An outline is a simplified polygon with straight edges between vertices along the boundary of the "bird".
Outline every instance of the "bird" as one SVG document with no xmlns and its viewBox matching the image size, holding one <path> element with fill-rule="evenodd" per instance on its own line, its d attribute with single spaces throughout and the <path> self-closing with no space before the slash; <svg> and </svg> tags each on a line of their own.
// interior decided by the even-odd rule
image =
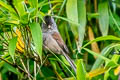
<svg viewBox="0 0 120 80">
<path fill-rule="evenodd" d="M 67 55 L 70 53 L 68 49 L 61 36 L 59 32 L 55 21 L 54 22 L 54 18 L 51 16 L 47 15 L 44 17 L 44 21 L 42 23 L 42 28 L 43 42 L 43 47 L 44 49 L 48 49 L 55 53 L 60 54 L 64 56 L 71 66 L 71 67 L 76 73 L 76 66 L 69 56 Z"/>
</svg>

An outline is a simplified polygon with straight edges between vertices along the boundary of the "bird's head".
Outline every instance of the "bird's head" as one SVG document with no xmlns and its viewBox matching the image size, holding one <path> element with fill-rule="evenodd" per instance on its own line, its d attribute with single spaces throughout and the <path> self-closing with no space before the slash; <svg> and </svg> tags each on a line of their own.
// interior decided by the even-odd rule
<svg viewBox="0 0 120 80">
<path fill-rule="evenodd" d="M 47 16 L 44 17 L 44 22 L 42 24 L 42 31 L 45 32 L 49 32 L 57 29 L 57 26 L 53 18 L 53 17 L 47 15 Z"/>
</svg>

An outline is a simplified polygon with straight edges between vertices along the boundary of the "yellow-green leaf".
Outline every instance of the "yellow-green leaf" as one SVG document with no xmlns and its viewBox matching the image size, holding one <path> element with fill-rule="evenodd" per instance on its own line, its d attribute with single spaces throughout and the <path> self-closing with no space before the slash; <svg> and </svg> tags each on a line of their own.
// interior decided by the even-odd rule
<svg viewBox="0 0 120 80">
<path fill-rule="evenodd" d="M 109 20 L 108 6 L 108 1 L 106 0 L 107 1 L 100 2 L 98 6 L 99 18 L 99 24 L 100 26 L 99 25 L 102 35 L 104 36 L 108 34 Z"/>
<path fill-rule="evenodd" d="M 9 48 L 8 46 L 9 53 L 11 56 L 14 62 L 14 57 L 16 46 L 17 41 L 17 37 L 13 37 L 9 42 Z"/>
<path fill-rule="evenodd" d="M 85 33 L 86 19 L 86 13 L 85 0 L 77 0 L 77 4 L 78 18 L 78 23 L 80 24 L 78 28 L 79 34 L 79 44 L 81 48 L 83 42 Z M 74 5 L 73 4 L 73 6 L 74 6 Z"/>
<path fill-rule="evenodd" d="M 78 19 L 77 6 L 77 0 L 67 0 L 66 9 L 67 17 L 68 19 L 77 23 L 78 23 Z M 76 38 L 77 36 L 78 38 L 78 27 L 76 25 L 71 23 L 71 27 L 72 31 Z"/>
<path fill-rule="evenodd" d="M 77 61 L 77 80 L 86 80 L 86 72 L 84 67 L 83 60 L 81 59 Z"/>
</svg>

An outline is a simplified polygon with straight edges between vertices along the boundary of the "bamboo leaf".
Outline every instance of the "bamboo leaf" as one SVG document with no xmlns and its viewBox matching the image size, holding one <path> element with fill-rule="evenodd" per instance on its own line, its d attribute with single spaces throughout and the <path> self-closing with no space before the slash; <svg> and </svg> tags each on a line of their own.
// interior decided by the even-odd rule
<svg viewBox="0 0 120 80">
<path fill-rule="evenodd" d="M 32 23 L 31 22 L 30 27 L 31 31 L 33 40 L 35 45 L 36 49 L 37 52 L 40 57 L 41 60 L 42 58 L 42 33 L 41 28 L 39 23 L 34 23 L 36 22 Z"/>
<path fill-rule="evenodd" d="M 84 50 L 95 56 L 99 57 L 99 58 L 104 60 L 108 62 L 109 61 L 111 61 L 109 59 L 99 54 L 94 52 L 89 49 L 85 48 L 83 48 Z"/>
<path fill-rule="evenodd" d="M 100 52 L 97 42 L 95 42 L 91 44 L 92 51 L 97 52 L 95 53 L 100 53 Z M 95 39 L 93 31 L 91 27 L 89 25 L 88 30 L 89 39 L 90 41 Z M 94 57 L 96 58 L 95 55 Z"/>
<path fill-rule="evenodd" d="M 77 80 L 86 80 L 86 72 L 84 67 L 83 60 L 81 59 L 77 61 Z"/>
<path fill-rule="evenodd" d="M 0 1 L 0 6 L 1 6 L 5 8 L 11 12 L 16 13 L 14 9 L 9 5 L 6 4 L 2 1 Z"/>
<path fill-rule="evenodd" d="M 71 24 L 71 27 L 72 31 L 76 38 L 80 37 L 79 38 L 79 43 L 81 47 L 83 42 L 85 32 L 86 20 L 86 11 L 85 4 L 84 0 L 68 0 L 66 6 L 66 11 L 68 19 L 69 19 L 77 23 L 79 23 L 79 25 L 77 25 Z"/>
<path fill-rule="evenodd" d="M 84 47 L 85 47 L 94 42 L 96 42 L 106 40 L 115 40 L 120 41 L 120 38 L 115 36 L 109 35 L 107 36 L 99 37 L 91 41 L 90 41 L 83 46 Z"/>
<path fill-rule="evenodd" d="M 77 0 L 77 4 L 78 16 L 78 23 L 80 24 L 78 28 L 79 32 L 79 42 L 81 48 L 83 42 L 85 33 L 86 19 L 86 12 L 85 1 L 83 0 Z M 73 4 L 73 6 L 74 6 L 74 5 Z"/>
<path fill-rule="evenodd" d="M 55 16 L 57 15 L 53 16 L 53 17 L 58 18 L 62 20 L 66 21 L 76 26 L 78 26 L 80 25 L 76 22 L 72 20 L 59 16 Z M 77 33 L 77 35 L 78 35 L 78 34 Z"/>
<path fill-rule="evenodd" d="M 36 14 L 38 10 L 38 0 L 28 0 L 30 5 L 30 7 L 35 9 L 33 13 L 31 14 L 32 16 L 36 15 Z"/>
<path fill-rule="evenodd" d="M 14 37 L 10 40 L 9 44 L 9 48 L 8 46 L 9 53 L 11 56 L 14 62 L 14 57 L 16 46 L 17 41 L 17 37 Z"/>
<path fill-rule="evenodd" d="M 115 54 L 114 56 L 113 54 L 111 61 L 107 63 L 106 62 L 105 68 L 113 68 L 118 66 L 117 61 L 118 63 L 119 59 L 120 56 L 119 56 Z"/>
<path fill-rule="evenodd" d="M 64 80 L 75 80 L 74 77 L 70 77 L 68 78 L 64 78 Z"/>
<path fill-rule="evenodd" d="M 111 51 L 114 47 L 120 46 L 120 44 L 111 44 L 109 45 L 102 50 L 100 54 L 101 54 L 101 56 L 107 57 Z M 98 57 L 94 64 L 93 65 L 93 66 L 91 70 L 97 69 L 99 67 L 103 64 L 104 60 Z"/>
<path fill-rule="evenodd" d="M 101 32 L 103 36 L 104 36 L 108 34 L 109 20 L 108 7 L 108 1 L 104 1 L 104 2 L 99 3 L 98 7 L 99 17 L 99 23 Z"/>
<path fill-rule="evenodd" d="M 28 17 L 27 8 L 25 3 L 24 0 L 14 0 L 13 5 L 14 3 L 15 9 L 16 9 L 18 13 L 20 18 L 20 22 L 24 24 L 27 24 L 28 22 Z"/>
<path fill-rule="evenodd" d="M 98 68 L 88 73 L 88 77 L 90 77 L 91 78 L 99 75 L 102 74 L 108 70 L 106 69 L 102 67 L 103 68 Z"/>
<path fill-rule="evenodd" d="M 25 9 L 23 3 L 25 2 L 22 0 L 13 0 L 13 3 L 20 17 L 25 13 Z"/>
<path fill-rule="evenodd" d="M 66 9 L 67 17 L 68 19 L 77 23 L 78 23 L 78 19 L 77 6 L 77 0 L 67 0 Z M 76 37 L 78 37 L 78 27 L 74 24 L 71 23 L 71 29 L 73 33 L 75 36 Z"/>
<path fill-rule="evenodd" d="M 7 63 L 6 63 L 4 64 L 5 68 L 14 73 L 18 75 L 22 74 L 14 67 Z"/>
</svg>

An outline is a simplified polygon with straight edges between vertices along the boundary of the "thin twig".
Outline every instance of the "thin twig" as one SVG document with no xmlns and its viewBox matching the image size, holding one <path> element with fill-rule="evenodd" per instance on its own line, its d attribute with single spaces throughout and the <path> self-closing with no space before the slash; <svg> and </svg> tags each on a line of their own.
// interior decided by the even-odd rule
<svg viewBox="0 0 120 80">
<path fill-rule="evenodd" d="M 18 68 L 18 69 L 26 74 L 29 74 L 25 71 L 19 66 L 15 64 L 13 64 L 10 62 L 0 57 L 1 60 L 3 61 L 16 68 Z M 31 74 L 30 76 L 32 78 L 33 78 Z"/>
<path fill-rule="evenodd" d="M 7 44 L 8 42 L 0 32 L 0 36 L 5 40 L 7 45 L 9 44 Z"/>
<path fill-rule="evenodd" d="M 64 0 L 60 9 L 57 16 L 59 16 L 61 13 L 63 9 L 63 7 L 64 7 L 67 0 Z M 59 18 L 56 18 L 56 23 L 58 19 Z"/>
<path fill-rule="evenodd" d="M 50 8 L 52 15 L 54 15 L 52 8 L 52 3 L 51 5 L 50 0 L 48 0 L 48 1 Z"/>
<path fill-rule="evenodd" d="M 45 77 L 44 76 L 40 68 L 39 64 L 37 64 L 37 66 L 39 70 L 36 75 L 38 74 L 39 71 L 41 77 Z"/>
<path fill-rule="evenodd" d="M 13 66 L 15 66 L 15 65 L 8 61 L 0 57 L 1 60 Z"/>
<path fill-rule="evenodd" d="M 36 62 L 34 60 L 34 80 L 36 80 Z"/>
<path fill-rule="evenodd" d="M 21 62 L 25 71 L 27 72 L 29 80 L 30 78 L 31 80 L 30 75 L 30 74 L 25 66 L 25 65 L 22 59 L 20 59 Z"/>
<path fill-rule="evenodd" d="M 27 69 L 29 73 L 29 59 L 27 59 Z M 30 78 L 28 77 L 28 78 Z M 28 75 L 29 76 L 29 75 Z"/>
<path fill-rule="evenodd" d="M 49 55 L 47 55 L 45 59 L 44 59 L 42 64 L 40 65 L 42 66 L 37 65 L 38 69 L 37 73 L 35 74 L 37 75 L 41 69 L 41 68 L 46 61 Z"/>
</svg>

